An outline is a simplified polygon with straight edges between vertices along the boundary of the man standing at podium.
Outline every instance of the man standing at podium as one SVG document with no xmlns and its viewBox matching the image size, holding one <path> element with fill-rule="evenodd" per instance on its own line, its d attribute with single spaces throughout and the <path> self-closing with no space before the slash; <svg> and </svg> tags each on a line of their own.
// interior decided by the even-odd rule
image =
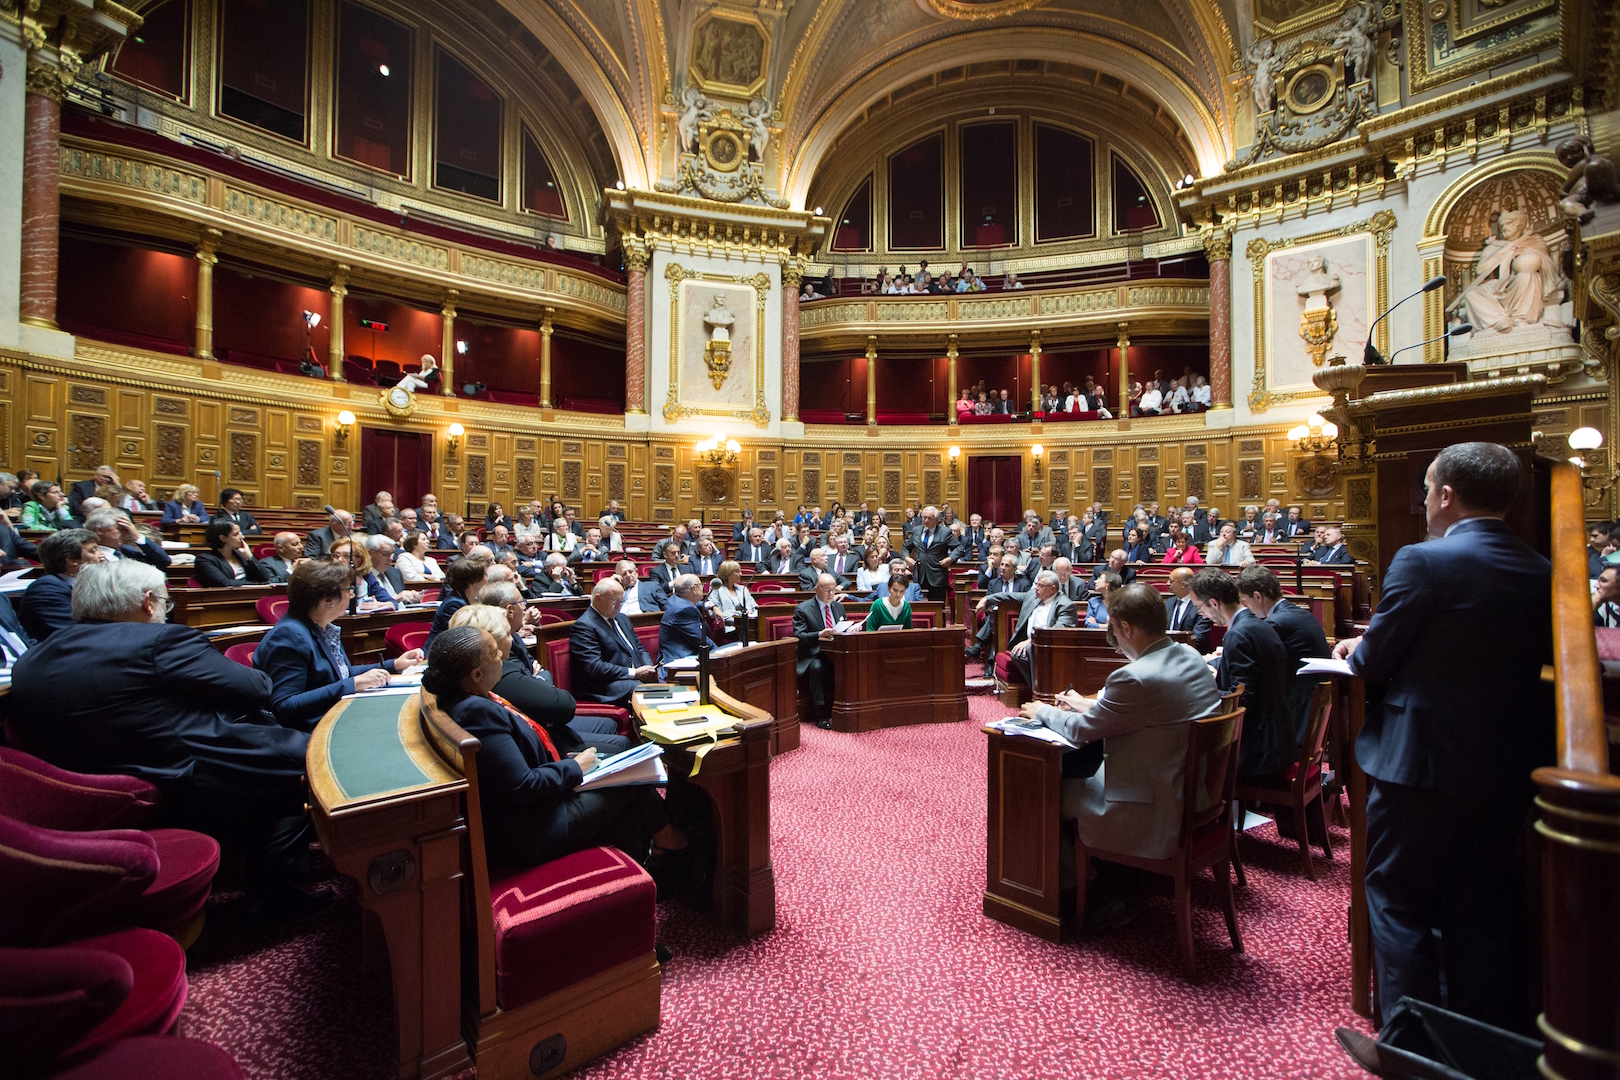
<svg viewBox="0 0 1620 1080">
<path fill-rule="evenodd" d="M 1521 487 L 1521 461 L 1504 446 L 1476 441 L 1444 448 L 1424 476 L 1428 542 L 1401 547 L 1385 574 L 1379 604 L 1364 637 L 1341 640 L 1334 652 L 1367 681 L 1382 684 L 1382 707 L 1370 708 L 1355 747 L 1356 759 L 1369 778 L 1365 883 L 1380 1007 L 1385 1016 L 1402 996 L 1417 998 L 1501 1027 L 1531 1031 L 1525 1000 L 1522 838 L 1533 795 L 1531 770 L 1555 761 L 1552 697 L 1539 672 L 1553 658 L 1550 563 L 1511 532 L 1503 520 Z M 1513 612 L 1512 645 L 1500 637 L 1501 612 Z"/>
<path fill-rule="evenodd" d="M 838 582 L 829 574 L 821 573 L 816 581 L 815 596 L 800 603 L 795 610 L 793 621 L 794 634 L 798 644 L 796 669 L 800 685 L 800 692 L 809 696 L 817 726 L 830 730 L 830 715 L 834 693 L 834 669 L 830 660 L 821 654 L 821 645 L 832 637 L 836 624 L 845 618 L 844 607 L 834 600 Z"/>
<path fill-rule="evenodd" d="M 928 600 L 943 602 L 946 598 L 949 570 L 954 564 L 954 541 L 949 528 L 940 524 L 937 509 L 931 505 L 922 510 L 922 524 L 913 537 L 913 556 L 907 559 L 908 566 L 912 567 L 915 578 Z"/>
</svg>

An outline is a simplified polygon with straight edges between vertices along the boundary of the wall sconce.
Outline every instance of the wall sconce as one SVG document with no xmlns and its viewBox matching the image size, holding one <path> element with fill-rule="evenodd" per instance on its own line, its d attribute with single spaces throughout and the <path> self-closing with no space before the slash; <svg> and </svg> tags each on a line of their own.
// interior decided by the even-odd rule
<svg viewBox="0 0 1620 1080">
<path fill-rule="evenodd" d="M 1043 445 L 1038 443 L 1031 446 L 1031 454 L 1033 458 L 1033 471 L 1036 476 L 1041 475 L 1041 464 L 1044 451 Z"/>
<path fill-rule="evenodd" d="M 461 423 L 456 422 L 449 425 L 448 432 L 448 444 L 450 457 L 455 455 L 460 440 L 464 434 L 465 429 Z"/>
<path fill-rule="evenodd" d="M 1576 453 L 1568 459 L 1581 470 L 1582 482 L 1588 505 L 1596 505 L 1616 484 L 1617 476 L 1612 464 L 1607 470 L 1606 475 L 1593 475 L 1593 466 L 1584 458 L 1584 453 L 1599 449 L 1603 443 L 1603 435 L 1598 429 L 1590 427 L 1580 427 L 1568 435 L 1568 447 Z"/>
<path fill-rule="evenodd" d="M 1313 413 L 1304 424 L 1292 428 L 1287 434 L 1292 450 L 1298 453 L 1307 453 L 1319 455 L 1334 445 L 1338 435 L 1338 429 L 1336 425 L 1325 420 L 1321 415 Z"/>
<path fill-rule="evenodd" d="M 351 410 L 341 410 L 337 417 L 338 426 L 336 432 L 337 441 L 341 443 L 346 440 L 352 427 L 356 421 L 356 416 Z"/>
<path fill-rule="evenodd" d="M 730 466 L 737 461 L 740 451 L 740 445 L 735 439 L 727 439 L 723 432 L 717 432 L 712 439 L 700 442 L 693 448 L 699 461 L 703 461 L 717 467 Z"/>
<path fill-rule="evenodd" d="M 952 445 L 948 451 L 949 466 L 952 475 L 956 476 L 958 472 L 958 468 L 961 451 L 959 446 Z"/>
</svg>

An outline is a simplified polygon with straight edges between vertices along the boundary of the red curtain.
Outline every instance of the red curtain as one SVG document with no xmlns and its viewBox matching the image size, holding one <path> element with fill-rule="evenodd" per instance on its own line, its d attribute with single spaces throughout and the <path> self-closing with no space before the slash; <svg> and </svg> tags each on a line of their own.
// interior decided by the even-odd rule
<svg viewBox="0 0 1620 1080">
<path fill-rule="evenodd" d="M 363 503 L 370 503 L 377 492 L 385 490 L 392 494 L 397 508 L 416 507 L 420 505 L 422 495 L 432 491 L 432 437 L 429 433 L 396 431 L 366 427 L 361 429 L 361 454 L 362 458 L 361 499 Z"/>
<path fill-rule="evenodd" d="M 1018 523 L 1023 509 L 1023 497 L 1021 476 L 1022 460 L 1019 456 L 972 456 L 968 461 L 968 514 L 981 514 L 987 524 L 993 523 L 1005 526 Z"/>
</svg>

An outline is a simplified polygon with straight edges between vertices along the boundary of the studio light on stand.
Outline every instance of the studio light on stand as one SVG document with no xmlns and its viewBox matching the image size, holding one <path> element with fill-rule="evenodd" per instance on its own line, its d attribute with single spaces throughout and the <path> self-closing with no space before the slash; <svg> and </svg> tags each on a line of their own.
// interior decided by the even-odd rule
<svg viewBox="0 0 1620 1080">
<path fill-rule="evenodd" d="M 301 312 L 306 334 L 306 346 L 300 364 L 300 371 L 308 377 L 324 377 L 328 374 L 316 357 L 312 344 L 312 330 L 320 324 L 321 317 L 319 313 L 306 309 Z"/>
</svg>

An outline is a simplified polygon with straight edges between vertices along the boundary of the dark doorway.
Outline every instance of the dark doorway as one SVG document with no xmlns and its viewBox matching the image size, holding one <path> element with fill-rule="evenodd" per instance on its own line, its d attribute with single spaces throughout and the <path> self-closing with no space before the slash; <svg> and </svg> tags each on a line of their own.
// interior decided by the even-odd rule
<svg viewBox="0 0 1620 1080">
<path fill-rule="evenodd" d="M 1003 526 L 1014 525 L 1021 519 L 1023 497 L 1021 476 L 1023 460 L 1018 456 L 973 456 L 968 461 L 968 496 L 969 514 L 979 513 L 988 525 L 992 523 Z"/>
<path fill-rule="evenodd" d="M 388 491 L 393 495 L 396 508 L 417 507 L 421 502 L 421 496 L 431 491 L 432 459 L 432 435 L 428 433 L 361 428 L 362 475 L 361 480 L 361 502 L 370 503 L 378 491 Z"/>
</svg>

